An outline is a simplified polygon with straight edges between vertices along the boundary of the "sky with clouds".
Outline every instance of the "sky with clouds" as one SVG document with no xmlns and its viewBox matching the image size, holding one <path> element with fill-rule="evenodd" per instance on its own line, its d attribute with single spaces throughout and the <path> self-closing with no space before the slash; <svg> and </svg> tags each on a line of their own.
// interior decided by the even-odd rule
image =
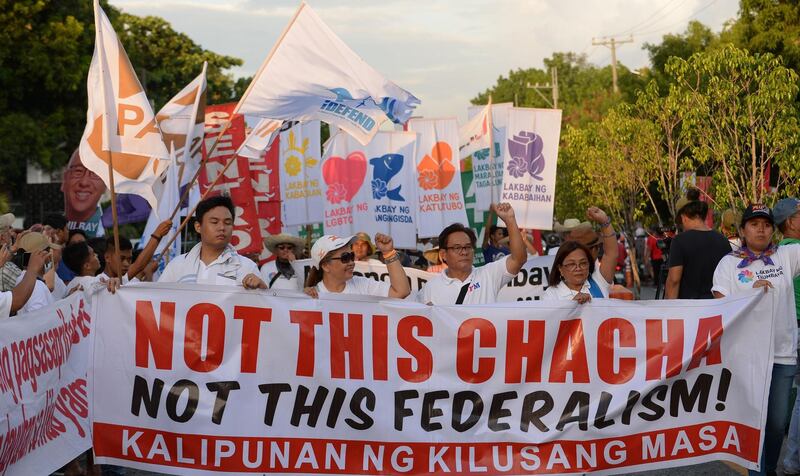
<svg viewBox="0 0 800 476">
<path fill-rule="evenodd" d="M 738 0 L 307 0 L 323 20 L 357 53 L 375 68 L 422 100 L 417 114 L 433 117 L 457 116 L 464 120 L 470 98 L 494 84 L 498 76 L 516 68 L 543 67 L 543 59 L 558 51 L 585 53 L 591 62 L 601 66 L 610 64 L 610 50 L 604 46 L 592 46 L 592 38 L 633 34 L 634 43 L 618 47 L 618 60 L 633 69 L 648 65 L 648 57 L 642 46 L 645 42 L 658 43 L 664 34 L 682 32 L 690 19 L 698 20 L 718 31 L 738 14 Z M 111 4 L 129 13 L 163 17 L 206 49 L 241 58 L 245 65 L 232 71 L 236 77 L 254 74 L 300 3 L 295 0 L 110 0 Z"/>
</svg>

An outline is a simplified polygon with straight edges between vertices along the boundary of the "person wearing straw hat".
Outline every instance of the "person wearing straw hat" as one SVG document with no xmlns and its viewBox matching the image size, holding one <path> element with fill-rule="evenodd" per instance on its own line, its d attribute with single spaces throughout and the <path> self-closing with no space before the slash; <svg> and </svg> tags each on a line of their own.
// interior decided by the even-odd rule
<svg viewBox="0 0 800 476">
<path fill-rule="evenodd" d="M 352 250 L 355 255 L 355 261 L 365 262 L 371 264 L 383 264 L 380 260 L 373 258 L 376 252 L 376 248 L 367 232 L 359 232 L 354 235 L 355 237 L 352 246 Z"/>
<path fill-rule="evenodd" d="M 383 297 L 406 298 L 410 293 L 410 284 L 397 252 L 394 248 L 393 239 L 387 235 L 376 233 L 375 238 L 376 247 L 382 253 L 389 277 L 389 282 L 379 281 L 359 276 L 353 276 L 355 264 L 355 255 L 351 246 L 358 236 L 341 237 L 334 235 L 325 235 L 316 241 L 311 250 L 312 267 L 305 284 L 305 293 L 315 298 L 327 294 L 356 294 Z"/>
<path fill-rule="evenodd" d="M 305 240 L 288 234 L 280 233 L 282 234 L 272 235 L 264 239 L 264 243 L 267 250 L 272 254 L 276 256 L 275 260 L 267 262 L 261 267 L 260 272 L 262 279 L 266 282 L 269 289 L 282 289 L 301 290 L 301 284 L 299 279 L 292 264 L 296 259 L 297 250 L 301 250 L 305 243 Z"/>
<path fill-rule="evenodd" d="M 447 269 L 447 265 L 441 259 L 439 255 L 440 249 L 438 245 L 434 246 L 430 245 L 428 248 L 423 251 L 423 255 L 425 259 L 429 264 L 426 271 L 432 273 L 439 273 L 446 269 Z"/>
<path fill-rule="evenodd" d="M 562 225 L 556 220 L 552 230 L 557 233 L 560 238 L 561 243 L 572 239 L 572 233 L 584 233 L 592 230 L 592 224 L 588 221 L 582 221 L 576 218 L 567 218 Z M 558 246 L 548 246 L 548 255 L 554 255 L 558 253 Z"/>
<path fill-rule="evenodd" d="M 47 282 L 54 283 L 61 280 L 55 274 L 53 267 L 49 266 L 49 268 L 37 267 L 36 282 L 29 299 L 19 310 L 20 313 L 28 313 L 53 303 L 66 293 L 51 291 L 50 286 Z M 29 232 L 17 241 L 17 253 L 23 253 L 23 266 L 27 267 L 32 256 L 44 251 L 48 252 L 45 263 L 52 264 L 52 249 L 61 249 L 60 245 L 52 243 L 40 232 Z M 25 279 L 29 271 L 25 269 L 17 279 L 17 286 Z M 61 286 L 65 287 L 61 281 Z"/>
</svg>

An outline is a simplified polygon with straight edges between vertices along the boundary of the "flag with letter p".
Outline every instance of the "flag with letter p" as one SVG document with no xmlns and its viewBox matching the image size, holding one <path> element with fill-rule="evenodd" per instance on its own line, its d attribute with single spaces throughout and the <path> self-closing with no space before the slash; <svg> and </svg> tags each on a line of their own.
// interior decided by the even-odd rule
<svg viewBox="0 0 800 476">
<path fill-rule="evenodd" d="M 94 51 L 87 80 L 88 99 L 87 122 L 80 144 L 80 158 L 84 166 L 102 178 L 110 188 L 109 161 L 113 163 L 114 182 L 116 192 L 137 194 L 148 200 L 153 208 L 157 205 L 151 186 L 167 165 L 169 156 L 156 122 L 156 118 L 127 56 L 110 22 L 96 0 L 94 4 L 96 36 Z"/>
<path fill-rule="evenodd" d="M 263 64 L 239 103 L 238 113 L 274 119 L 307 121 L 321 120 L 343 129 L 365 146 L 387 118 L 399 123 L 405 122 L 420 102 L 417 98 L 384 77 L 353 52 L 319 17 L 306 3 L 302 3 L 293 19 Z"/>
</svg>

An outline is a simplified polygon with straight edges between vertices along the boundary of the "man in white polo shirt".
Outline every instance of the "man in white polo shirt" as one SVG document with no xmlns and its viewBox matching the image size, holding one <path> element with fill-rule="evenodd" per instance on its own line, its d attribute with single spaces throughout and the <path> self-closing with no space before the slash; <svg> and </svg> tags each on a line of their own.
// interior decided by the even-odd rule
<svg viewBox="0 0 800 476">
<path fill-rule="evenodd" d="M 201 201 L 197 206 L 195 216 L 196 220 L 194 226 L 200 237 L 201 242 L 192 248 L 188 253 L 178 256 L 169 263 L 159 278 L 159 282 L 172 282 L 229 285 L 242 285 L 247 289 L 267 288 L 266 283 L 258 276 L 259 271 L 255 263 L 249 259 L 238 254 L 230 243 L 233 230 L 234 206 L 229 196 L 216 196 Z"/>
<path fill-rule="evenodd" d="M 504 222 L 508 231 L 510 254 L 498 260 L 478 268 L 472 267 L 476 238 L 474 231 L 458 222 L 445 228 L 439 236 L 440 258 L 449 267 L 426 283 L 420 293 L 420 300 L 424 303 L 441 305 L 464 304 L 483 304 L 496 302 L 498 293 L 520 270 L 527 259 L 526 249 L 511 204 L 502 203 L 494 207 L 497 217 Z"/>
</svg>

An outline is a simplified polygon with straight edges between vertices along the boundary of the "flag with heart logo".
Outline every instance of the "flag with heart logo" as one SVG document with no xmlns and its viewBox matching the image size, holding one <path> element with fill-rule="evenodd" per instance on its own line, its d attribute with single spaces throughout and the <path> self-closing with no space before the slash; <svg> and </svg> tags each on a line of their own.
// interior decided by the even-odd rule
<svg viewBox="0 0 800 476">
<path fill-rule="evenodd" d="M 380 131 L 366 147 L 347 134 L 337 133 L 328 143 L 323 157 L 322 172 L 324 195 L 324 233 L 346 236 L 364 231 L 372 236 L 379 232 L 393 237 L 395 246 L 399 248 L 416 248 L 416 216 L 417 188 L 415 182 L 415 159 L 416 134 L 405 132 L 390 132 Z"/>
<path fill-rule="evenodd" d="M 509 108 L 506 136 L 503 145 L 503 163 L 504 173 L 500 202 L 510 202 L 514 208 L 518 223 L 521 228 L 548 230 L 552 229 L 556 179 L 556 167 L 562 114 L 561 110 L 522 108 Z"/>
<path fill-rule="evenodd" d="M 417 209 L 418 225 L 418 234 L 420 238 L 437 237 L 444 227 L 456 222 L 467 224 L 467 218 L 460 176 L 460 164 L 458 155 L 459 129 L 455 117 L 446 119 L 413 119 L 408 122 L 408 131 L 418 132 L 416 166 L 418 189 L 418 205 Z"/>
</svg>

